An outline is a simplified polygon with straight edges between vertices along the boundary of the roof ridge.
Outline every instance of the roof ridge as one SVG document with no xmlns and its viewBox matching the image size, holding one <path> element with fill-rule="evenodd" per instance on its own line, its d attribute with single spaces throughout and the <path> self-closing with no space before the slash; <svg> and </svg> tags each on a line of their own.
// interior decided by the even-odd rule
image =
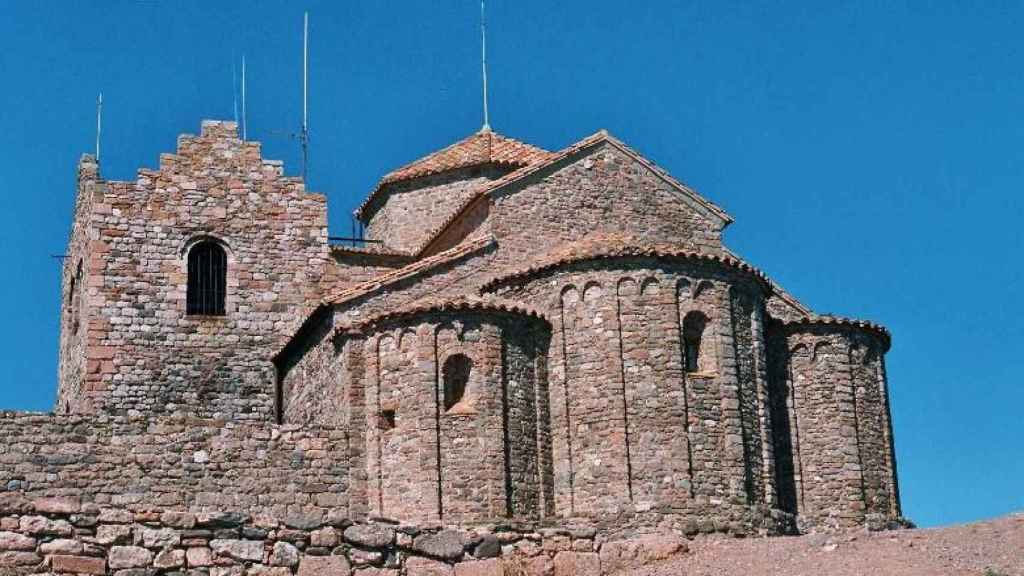
<svg viewBox="0 0 1024 576">
<path fill-rule="evenodd" d="M 354 212 L 358 218 L 382 192 L 385 188 L 394 183 L 401 182 L 458 169 L 489 164 L 501 164 L 521 167 L 543 159 L 552 153 L 541 148 L 501 134 L 492 130 L 486 131 L 480 130 L 451 144 L 403 165 L 385 174 L 378 182 L 374 189 Z"/>
<path fill-rule="evenodd" d="M 480 249 L 490 246 L 495 242 L 494 237 L 488 234 L 467 242 L 462 243 L 448 250 L 439 253 L 427 258 L 421 258 L 404 266 L 377 276 L 359 284 L 326 294 L 320 302 L 324 305 L 333 305 L 340 304 L 369 293 L 391 284 L 414 276 L 440 265 L 473 253 Z"/>
</svg>

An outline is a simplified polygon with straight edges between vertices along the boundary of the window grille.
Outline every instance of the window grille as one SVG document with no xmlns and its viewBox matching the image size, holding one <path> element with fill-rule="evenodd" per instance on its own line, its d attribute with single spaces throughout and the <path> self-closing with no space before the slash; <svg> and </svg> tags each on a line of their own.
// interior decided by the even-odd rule
<svg viewBox="0 0 1024 576">
<path fill-rule="evenodd" d="M 187 315 L 211 315 L 216 316 L 225 315 L 226 280 L 227 266 L 225 250 L 213 240 L 206 240 L 195 245 L 189 252 L 188 259 Z"/>
</svg>

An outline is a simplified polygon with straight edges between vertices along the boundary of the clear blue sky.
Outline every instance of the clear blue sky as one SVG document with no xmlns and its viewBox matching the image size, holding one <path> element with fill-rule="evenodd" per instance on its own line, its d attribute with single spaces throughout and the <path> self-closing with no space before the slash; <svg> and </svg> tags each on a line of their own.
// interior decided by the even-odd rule
<svg viewBox="0 0 1024 576">
<path fill-rule="evenodd" d="M 707 2 L 491 1 L 488 9 L 492 125 L 508 135 L 554 150 L 604 127 L 725 208 L 737 219 L 725 236 L 730 246 L 817 310 L 879 321 L 891 329 L 895 342 L 888 361 L 905 514 L 926 526 L 984 518 L 1024 508 L 1024 318 L 1021 313 L 1024 191 L 1024 7 L 1018 2 Z M 202 118 L 232 118 L 232 60 L 248 57 L 249 138 L 264 141 L 264 157 L 282 159 L 292 175 L 299 167 L 296 143 L 276 134 L 296 129 L 301 113 L 301 21 L 303 8 L 311 11 L 311 188 L 329 195 L 331 233 L 348 235 L 350 212 L 384 172 L 475 131 L 480 127 L 478 6 L 474 0 L 304 2 L 37 2 L 0 0 L 0 246 L 7 261 L 0 289 L 2 308 L 0 407 L 48 411 L 54 399 L 60 278 L 54 255 L 64 251 L 73 207 L 76 160 L 93 149 L 95 95 L 105 94 L 103 173 L 109 179 L 133 179 L 137 167 L 156 167 L 160 152 L 173 151 L 178 133 L 197 132 Z"/>
</svg>

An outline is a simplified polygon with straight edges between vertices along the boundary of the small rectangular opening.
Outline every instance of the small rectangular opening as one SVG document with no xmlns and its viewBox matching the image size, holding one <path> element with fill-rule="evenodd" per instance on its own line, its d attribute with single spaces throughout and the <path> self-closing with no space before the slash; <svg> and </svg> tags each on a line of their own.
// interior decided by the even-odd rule
<svg viewBox="0 0 1024 576">
<path fill-rule="evenodd" d="M 396 415 L 394 409 L 385 409 L 380 412 L 379 426 L 382 431 L 386 431 L 393 430 L 396 426 Z"/>
</svg>

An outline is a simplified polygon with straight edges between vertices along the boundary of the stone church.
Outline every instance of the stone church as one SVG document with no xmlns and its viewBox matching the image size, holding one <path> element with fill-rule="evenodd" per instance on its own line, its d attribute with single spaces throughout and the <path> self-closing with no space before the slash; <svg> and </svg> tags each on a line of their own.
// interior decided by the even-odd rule
<svg viewBox="0 0 1024 576">
<path fill-rule="evenodd" d="M 157 169 L 140 169 L 134 181 L 105 181 L 94 158 L 85 155 L 78 166 L 78 193 L 63 275 L 58 398 L 47 426 L 86 422 L 92 433 L 84 452 L 110 455 L 120 466 L 101 483 L 68 467 L 60 480 L 96 501 L 138 505 L 148 499 L 189 510 L 228 505 L 253 510 L 344 510 L 349 517 L 466 525 L 496 519 L 555 522 L 582 519 L 607 525 L 772 533 L 891 524 L 901 517 L 884 356 L 891 343 L 888 331 L 870 322 L 816 314 L 722 243 L 730 215 L 603 130 L 554 152 L 485 129 L 384 175 L 355 212 L 359 241 L 337 242 L 327 235 L 327 199 L 261 156 L 260 143 L 240 140 L 235 123 L 206 121 L 199 135 L 181 135 L 175 153 L 161 155 Z M 143 463 L 126 445 L 147 446 L 161 424 L 175 441 L 169 459 L 194 475 L 189 488 L 176 491 L 146 481 L 163 463 Z M 302 450 L 277 446 L 288 438 L 302 438 Z M 134 478 L 131 491 L 118 484 L 123 473 Z M 181 476 L 167 471 L 165 487 Z"/>
</svg>

